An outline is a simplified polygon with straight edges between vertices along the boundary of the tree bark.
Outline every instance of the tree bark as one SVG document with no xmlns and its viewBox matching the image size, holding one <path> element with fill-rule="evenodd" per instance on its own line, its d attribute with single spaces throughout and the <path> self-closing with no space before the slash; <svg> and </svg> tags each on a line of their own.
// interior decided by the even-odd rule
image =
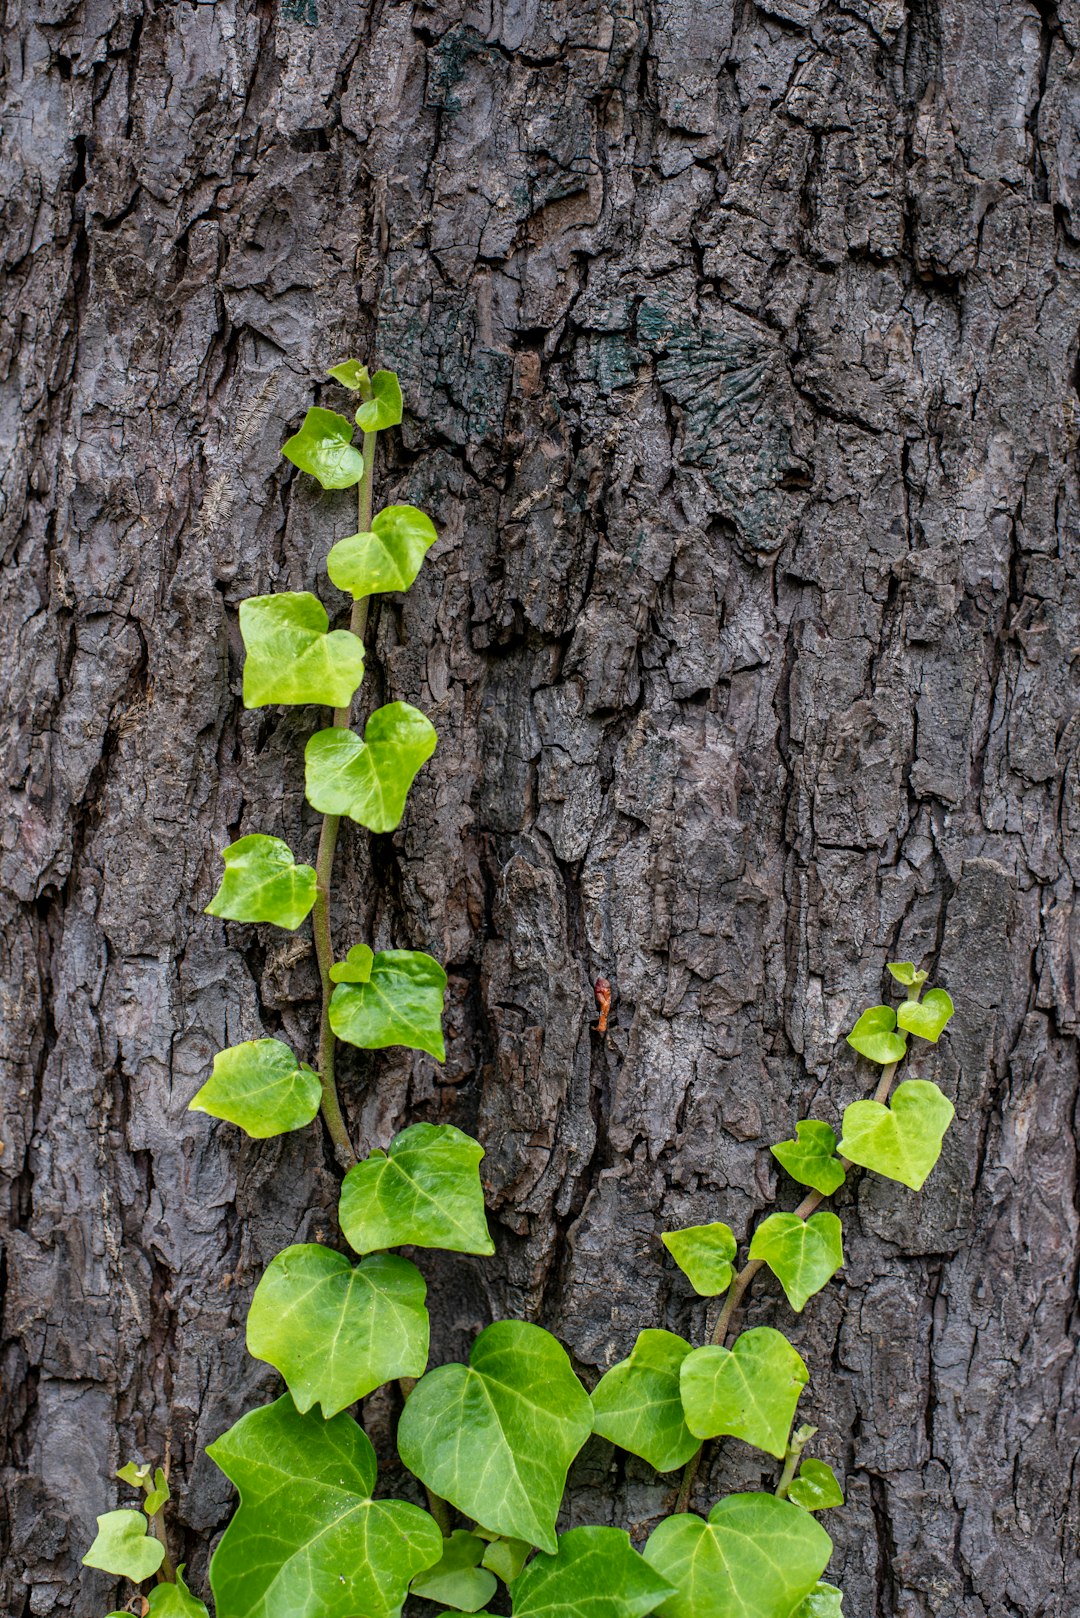
<svg viewBox="0 0 1080 1618">
<path fill-rule="evenodd" d="M 408 417 L 377 465 L 377 495 L 430 509 L 442 535 L 414 590 L 373 607 L 367 702 L 404 698 L 429 713 L 441 736 L 396 836 L 343 835 L 335 940 L 430 949 L 450 970 L 447 1066 L 399 1052 L 343 1059 L 345 1111 L 362 1150 L 418 1118 L 453 1121 L 482 1139 L 498 1257 L 429 1261 L 437 1359 L 458 1355 L 488 1319 L 523 1314 L 558 1333 L 589 1383 L 651 1325 L 703 1337 L 707 1313 L 663 1254 L 661 1229 L 721 1217 L 744 1239 L 762 1209 L 799 1200 L 766 1150 L 810 1113 L 832 1121 L 876 1079 L 842 1038 L 897 956 L 927 963 L 959 1005 L 947 1038 L 915 1059 L 956 1100 L 957 1120 L 923 1194 L 863 1175 L 840 1195 L 847 1267 L 799 1318 L 760 1276 L 747 1319 L 789 1329 L 812 1372 L 801 1412 L 846 1483 L 847 1505 L 828 1517 L 850 1618 L 1070 1618 L 1077 1612 L 1077 983 L 1080 792 L 1076 337 L 1080 326 L 1080 0 L 431 0 L 5 0 L 3 373 L 6 818 L 2 851 L 6 1185 L 4 1611 L 103 1614 L 117 1589 L 78 1565 L 124 1459 L 171 1460 L 173 1548 L 198 1592 L 233 1493 L 203 1447 L 281 1383 L 244 1351 L 245 1307 L 267 1260 L 296 1239 L 336 1240 L 336 1171 L 320 1129 L 259 1143 L 185 1108 L 223 1045 L 278 1032 L 312 1060 L 319 988 L 308 938 L 206 918 L 224 844 L 250 830 L 280 835 L 310 861 L 318 822 L 303 800 L 302 747 L 319 714 L 240 708 L 239 600 L 276 589 L 315 589 L 345 621 L 321 560 L 351 525 L 351 496 L 314 493 L 278 453 L 310 402 L 341 403 L 324 367 L 352 352 L 401 372 Z M 568 1520 L 616 1522 L 640 1536 L 672 1502 L 675 1482 L 593 1440 L 574 1469 Z M 757 1453 L 729 1442 L 700 1476 L 695 1503 L 776 1477 Z M 611 1032 L 591 1033 L 599 974 L 615 986 Z M 393 1408 L 372 1400 L 369 1424 L 386 1455 Z"/>
</svg>

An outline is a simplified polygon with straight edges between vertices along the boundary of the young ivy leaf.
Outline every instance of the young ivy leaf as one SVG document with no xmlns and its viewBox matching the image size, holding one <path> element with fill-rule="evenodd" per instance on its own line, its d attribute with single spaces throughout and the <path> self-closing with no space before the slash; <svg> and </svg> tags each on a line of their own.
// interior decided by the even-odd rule
<svg viewBox="0 0 1080 1618">
<path fill-rule="evenodd" d="M 399 701 L 378 708 L 367 721 L 363 740 L 348 728 L 326 728 L 312 736 L 306 746 L 306 794 L 309 802 L 319 813 L 346 815 L 374 833 L 394 830 L 401 821 L 407 794 L 418 771 L 435 750 L 437 739 L 435 728 L 419 710 Z"/>
<path fill-rule="evenodd" d="M 269 922 L 291 931 L 296 929 L 308 915 L 315 902 L 317 878 L 313 867 L 297 864 L 288 845 L 280 839 L 262 834 L 251 834 L 226 847 L 223 853 L 225 874 L 205 913 L 221 918 L 244 922 Z"/>
<path fill-rule="evenodd" d="M 147 1618 L 210 1618 L 205 1604 L 191 1593 L 183 1577 L 183 1564 L 176 1568 L 176 1583 L 160 1583 L 150 1590 L 147 1597 L 148 1607 Z M 132 1618 L 129 1611 L 108 1614 L 106 1618 Z"/>
<path fill-rule="evenodd" d="M 907 987 L 920 986 L 926 981 L 928 974 L 925 970 L 916 970 L 913 962 L 888 962 L 887 969 L 896 982 Z"/>
<path fill-rule="evenodd" d="M 347 418 L 333 411 L 318 407 L 308 409 L 302 427 L 283 446 L 282 453 L 297 467 L 315 477 L 325 490 L 339 490 L 356 486 L 363 474 L 363 456 L 352 444 L 354 428 Z"/>
<path fill-rule="evenodd" d="M 473 1343 L 468 1366 L 450 1363 L 426 1374 L 407 1399 L 398 1427 L 398 1449 L 402 1462 L 421 1482 L 469 1516 L 506 1536 L 528 1540 L 553 1554 L 556 1548 L 555 1524 L 570 1464 L 592 1430 L 592 1406 L 559 1342 L 542 1328 L 523 1321 L 500 1321 L 486 1328 Z"/>
<path fill-rule="evenodd" d="M 229 1047 L 215 1056 L 211 1076 L 189 1103 L 189 1110 L 200 1111 L 235 1124 L 253 1138 L 263 1139 L 300 1128 L 313 1121 L 321 1101 L 321 1087 L 318 1075 L 298 1060 L 290 1048 L 276 1039 L 266 1038 Z"/>
<path fill-rule="evenodd" d="M 946 990 L 937 988 L 927 992 L 921 1001 L 907 1000 L 900 1005 L 897 1012 L 897 1026 L 935 1044 L 954 1013 L 954 1007 L 951 998 Z"/>
<path fill-rule="evenodd" d="M 836 1136 L 829 1124 L 816 1120 L 801 1120 L 796 1123 L 796 1140 L 779 1143 L 771 1147 L 772 1154 L 791 1177 L 800 1184 L 811 1187 L 826 1196 L 832 1195 L 844 1181 L 846 1173 L 844 1166 L 836 1155 Z"/>
<path fill-rule="evenodd" d="M 807 1511 L 815 1512 L 844 1504 L 844 1496 L 831 1466 L 826 1462 L 813 1458 L 807 1458 L 802 1461 L 798 1476 L 788 1487 L 787 1498 Z"/>
<path fill-rule="evenodd" d="M 689 1430 L 684 1419 L 680 1386 L 680 1369 L 691 1347 L 683 1338 L 662 1329 L 645 1329 L 640 1333 L 629 1358 L 615 1365 L 603 1376 L 592 1393 L 595 1432 L 647 1462 L 659 1472 L 669 1472 L 684 1464 L 698 1448 L 698 1440 Z"/>
<path fill-rule="evenodd" d="M 490 1535 L 488 1530 L 478 1529 L 478 1533 L 489 1540 L 482 1559 L 482 1565 L 491 1571 L 506 1584 L 511 1584 L 521 1570 L 532 1549 L 529 1541 Z"/>
<path fill-rule="evenodd" d="M 898 1085 L 888 1106 L 872 1100 L 855 1101 L 844 1110 L 843 1134 L 838 1150 L 852 1162 L 919 1191 L 939 1158 L 943 1137 L 954 1115 L 954 1106 L 933 1081 L 907 1080 Z"/>
<path fill-rule="evenodd" d="M 369 378 L 373 397 L 361 405 L 356 412 L 356 423 L 365 433 L 388 429 L 401 423 L 403 410 L 402 395 L 397 375 L 392 371 L 380 370 Z"/>
<path fill-rule="evenodd" d="M 728 1496 L 713 1507 L 706 1522 L 694 1515 L 669 1516 L 653 1532 L 644 1549 L 645 1560 L 676 1588 L 676 1593 L 656 1609 L 661 1618 L 788 1618 L 815 1587 L 831 1555 L 832 1543 L 824 1529 L 805 1511 L 768 1493 L 745 1493 Z"/>
<path fill-rule="evenodd" d="M 143 1509 L 148 1517 L 152 1517 L 171 1499 L 171 1493 L 163 1470 L 159 1467 L 154 1472 L 154 1486 L 147 1494 L 143 1504 Z"/>
<path fill-rule="evenodd" d="M 906 1052 L 906 1039 L 894 1032 L 896 1025 L 896 1015 L 891 1007 L 878 1006 L 864 1010 L 847 1038 L 847 1043 L 870 1060 L 881 1065 L 887 1065 L 901 1060 Z"/>
<path fill-rule="evenodd" d="M 316 1413 L 300 1415 L 288 1393 L 271 1405 L 249 1412 L 206 1451 L 240 1492 L 240 1503 L 211 1560 L 210 1578 L 219 1618 L 266 1618 L 287 1612 L 291 1618 L 396 1618 L 414 1576 L 440 1559 L 443 1543 L 438 1527 L 427 1513 L 407 1502 L 371 1499 L 378 1472 L 374 1449 L 352 1417 L 344 1413 L 325 1421 Z"/>
<path fill-rule="evenodd" d="M 83 1565 L 105 1571 L 117 1577 L 126 1577 L 138 1583 L 158 1572 L 164 1558 L 164 1547 L 159 1540 L 149 1535 L 147 1519 L 141 1511 L 122 1509 L 109 1512 L 97 1517 L 97 1534 L 90 1548 L 82 1558 Z"/>
<path fill-rule="evenodd" d="M 342 1184 L 339 1212 L 340 1226 L 351 1247 L 360 1253 L 404 1245 L 489 1255 L 495 1250 L 488 1231 L 478 1167 L 485 1152 L 477 1142 L 453 1126 L 418 1123 L 397 1134 L 387 1153 L 377 1148 L 348 1172 Z"/>
<path fill-rule="evenodd" d="M 411 1593 L 462 1612 L 474 1613 L 481 1609 L 496 1591 L 497 1583 L 495 1575 L 479 1565 L 487 1547 L 478 1535 L 462 1530 L 454 1530 L 444 1542 L 442 1558 L 435 1565 L 416 1576 L 411 1585 Z"/>
<path fill-rule="evenodd" d="M 715 1296 L 725 1291 L 731 1283 L 737 1246 L 733 1233 L 725 1223 L 717 1222 L 661 1233 L 661 1240 L 698 1294 L 707 1297 Z"/>
<path fill-rule="evenodd" d="M 395 505 L 383 509 L 373 519 L 370 532 L 361 532 L 342 539 L 333 546 L 327 558 L 327 570 L 332 583 L 358 600 L 373 594 L 407 590 L 415 580 L 427 552 L 437 539 L 435 527 L 426 515 L 411 505 Z"/>
<path fill-rule="evenodd" d="M 832 1212 L 817 1212 L 805 1220 L 792 1212 L 779 1212 L 767 1217 L 755 1230 L 748 1254 L 750 1260 L 759 1259 L 769 1267 L 780 1282 L 792 1308 L 800 1312 L 810 1297 L 823 1288 L 843 1263 L 841 1220 Z"/>
<path fill-rule="evenodd" d="M 809 1379 L 805 1363 L 781 1332 L 764 1326 L 741 1333 L 731 1350 L 713 1344 L 694 1350 L 684 1359 L 681 1371 L 681 1390 L 687 1426 L 700 1439 L 722 1436 L 734 1436 L 782 1460 L 798 1400 Z"/>
<path fill-rule="evenodd" d="M 266 596 L 248 598 L 240 603 L 239 620 L 246 651 L 243 679 L 243 702 L 247 709 L 276 704 L 316 704 L 339 708 L 349 704 L 364 675 L 364 643 L 348 629 L 328 632 L 329 618 L 319 599 L 309 592 L 281 592 Z"/>
<path fill-rule="evenodd" d="M 642 1618 L 675 1593 L 675 1588 L 632 1548 L 627 1532 L 613 1527 L 592 1526 L 576 1528 L 560 1536 L 555 1554 L 538 1554 L 520 1573 L 511 1586 L 514 1618 Z"/>
<path fill-rule="evenodd" d="M 350 359 L 339 363 L 329 368 L 327 374 L 351 391 L 358 391 L 369 383 L 368 368 L 355 359 Z"/>
<path fill-rule="evenodd" d="M 363 1049 L 379 1049 L 399 1045 L 428 1052 L 440 1061 L 446 1060 L 441 1018 L 447 979 L 444 969 L 430 956 L 422 952 L 393 950 L 372 955 L 367 946 L 354 946 L 355 950 L 368 952 L 335 964 L 329 973 L 336 985 L 331 998 L 329 1016 L 332 1030 L 339 1039 Z"/>
<path fill-rule="evenodd" d="M 842 1618 L 842 1593 L 837 1587 L 822 1581 L 808 1594 L 791 1615 L 791 1618 Z"/>
<path fill-rule="evenodd" d="M 289 1247 L 273 1259 L 256 1288 L 247 1319 L 247 1348 L 253 1357 L 273 1365 L 282 1375 L 301 1414 L 318 1402 L 327 1419 L 391 1380 L 422 1375 L 427 1363 L 429 1332 L 425 1282 L 417 1267 L 397 1255 L 379 1254 L 354 1267 L 346 1256 L 316 1244 L 302 1244 Z"/>
</svg>

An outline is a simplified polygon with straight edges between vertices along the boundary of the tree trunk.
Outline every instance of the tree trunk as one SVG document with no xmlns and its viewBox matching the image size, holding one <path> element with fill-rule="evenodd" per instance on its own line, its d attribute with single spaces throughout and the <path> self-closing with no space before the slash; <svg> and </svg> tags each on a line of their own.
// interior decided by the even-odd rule
<svg viewBox="0 0 1080 1618">
<path fill-rule="evenodd" d="M 397 1052 L 343 1062 L 353 1138 L 366 1149 L 418 1118 L 454 1121 L 482 1139 L 498 1257 L 430 1261 L 436 1359 L 457 1356 L 488 1319 L 523 1314 L 558 1333 L 589 1383 L 649 1325 L 703 1337 L 707 1315 L 661 1249 L 662 1228 L 722 1217 L 744 1238 L 778 1185 L 768 1148 L 808 1113 L 833 1121 L 876 1077 L 842 1042 L 854 1016 L 882 994 L 886 958 L 921 960 L 958 1001 L 949 1037 L 917 1058 L 958 1106 L 942 1160 L 921 1196 L 865 1175 L 841 1194 L 847 1268 L 796 1320 L 765 1276 L 747 1318 L 790 1329 L 812 1373 L 801 1411 L 846 1482 L 847 1505 L 828 1519 L 850 1618 L 1072 1618 L 1080 1606 L 1077 1555 L 1076 1175 L 1080 597 L 1076 484 L 1080 0 L 369 0 L 6 0 L 4 336 L 6 771 L 14 802 L 3 849 L 6 1244 L 6 1612 L 103 1614 L 117 1589 L 78 1565 L 124 1459 L 171 1460 L 170 1531 L 196 1591 L 234 1495 L 203 1447 L 281 1383 L 244 1351 L 245 1307 L 268 1259 L 296 1239 L 336 1239 L 336 1171 L 319 1128 L 259 1143 L 186 1107 L 219 1047 L 277 1031 L 312 1060 L 318 989 L 308 938 L 206 918 L 224 844 L 245 831 L 276 833 L 310 860 L 318 823 L 303 801 L 302 749 L 317 712 L 241 709 L 237 603 L 249 594 L 314 587 L 340 613 L 321 561 L 352 524 L 352 501 L 295 478 L 278 450 L 311 402 L 341 403 L 323 371 L 351 352 L 400 371 L 409 413 L 377 467 L 377 495 L 429 508 L 442 536 L 411 594 L 377 602 L 369 635 L 369 699 L 416 702 L 441 734 L 396 836 L 343 838 L 336 941 L 428 948 L 451 972 L 448 1064 Z M 594 1439 L 573 1471 L 569 1518 L 644 1528 L 672 1504 L 672 1483 Z M 720 1445 L 695 1501 L 776 1477 L 756 1451 Z M 610 1033 L 591 1032 L 598 974 L 616 991 Z M 385 1456 L 393 1408 L 374 1399 L 368 1420 Z"/>
</svg>

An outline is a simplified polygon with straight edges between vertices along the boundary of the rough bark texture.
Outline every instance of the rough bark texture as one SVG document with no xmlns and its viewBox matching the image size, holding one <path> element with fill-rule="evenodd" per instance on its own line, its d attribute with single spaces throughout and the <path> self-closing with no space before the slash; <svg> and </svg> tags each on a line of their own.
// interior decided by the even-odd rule
<svg viewBox="0 0 1080 1618">
<path fill-rule="evenodd" d="M 957 1121 L 924 1194 L 865 1178 L 841 1195 L 848 1268 L 795 1322 L 766 1277 L 749 1318 L 791 1328 L 813 1372 L 804 1410 L 848 1485 L 833 1568 L 853 1618 L 1069 1618 L 1077 1612 L 1076 1166 L 1080 612 L 1075 371 L 1080 310 L 1080 0 L 416 0 L 5 0 L 3 356 L 6 820 L 3 865 L 6 1242 L 2 1434 L 7 1440 L 5 1612 L 102 1613 L 116 1590 L 78 1565 L 121 1458 L 172 1456 L 174 1533 L 197 1590 L 232 1496 L 203 1445 L 280 1384 L 244 1353 L 244 1310 L 263 1265 L 288 1241 L 334 1234 L 335 1172 L 318 1130 L 259 1144 L 185 1109 L 218 1047 L 268 1031 L 311 1053 L 317 984 L 306 939 L 205 918 L 226 840 L 260 829 L 311 857 L 318 828 L 302 797 L 302 746 L 317 714 L 241 710 L 237 602 L 274 588 L 315 588 L 340 613 L 320 560 L 351 523 L 351 501 L 294 478 L 278 452 L 334 360 L 355 351 L 401 371 L 411 414 L 379 470 L 379 495 L 427 505 L 443 535 L 414 591 L 374 609 L 369 700 L 404 697 L 432 715 L 442 739 L 395 837 L 343 839 L 337 939 L 430 948 L 451 970 L 450 1060 L 346 1059 L 344 1092 L 356 1139 L 381 1144 L 407 1119 L 453 1119 L 483 1139 L 499 1257 L 428 1264 L 443 1357 L 492 1316 L 521 1312 L 559 1332 L 589 1380 L 655 1323 L 700 1335 L 706 1318 L 657 1241 L 664 1226 L 722 1216 L 743 1236 L 777 1185 L 767 1147 L 810 1110 L 831 1120 L 875 1079 L 841 1041 L 895 955 L 931 963 L 961 1008 L 947 1042 L 919 1062 L 956 1099 Z M 571 1517 L 641 1528 L 671 1502 L 667 1483 L 597 1441 L 577 1463 Z M 775 1474 L 745 1447 L 726 1445 L 696 1497 Z M 612 1033 L 590 1034 L 598 973 L 617 991 Z M 382 1442 L 394 1411 L 376 1400 L 369 1419 Z"/>
</svg>

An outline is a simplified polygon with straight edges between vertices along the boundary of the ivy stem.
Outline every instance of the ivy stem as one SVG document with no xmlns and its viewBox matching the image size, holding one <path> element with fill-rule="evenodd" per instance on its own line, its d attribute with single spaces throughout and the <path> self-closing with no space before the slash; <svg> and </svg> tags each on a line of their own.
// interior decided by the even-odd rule
<svg viewBox="0 0 1080 1618">
<path fill-rule="evenodd" d="M 163 1514 L 163 1507 L 149 1519 L 149 1529 L 151 1534 L 162 1545 L 164 1553 L 162 1563 L 157 1575 L 158 1582 L 176 1584 L 176 1575 L 174 1566 L 169 1553 Z"/>
<path fill-rule="evenodd" d="M 800 1462 L 805 1445 L 817 1429 L 806 1428 L 795 1434 L 788 1446 L 782 1472 L 774 1492 L 777 1498 L 786 1499 Z"/>
</svg>

